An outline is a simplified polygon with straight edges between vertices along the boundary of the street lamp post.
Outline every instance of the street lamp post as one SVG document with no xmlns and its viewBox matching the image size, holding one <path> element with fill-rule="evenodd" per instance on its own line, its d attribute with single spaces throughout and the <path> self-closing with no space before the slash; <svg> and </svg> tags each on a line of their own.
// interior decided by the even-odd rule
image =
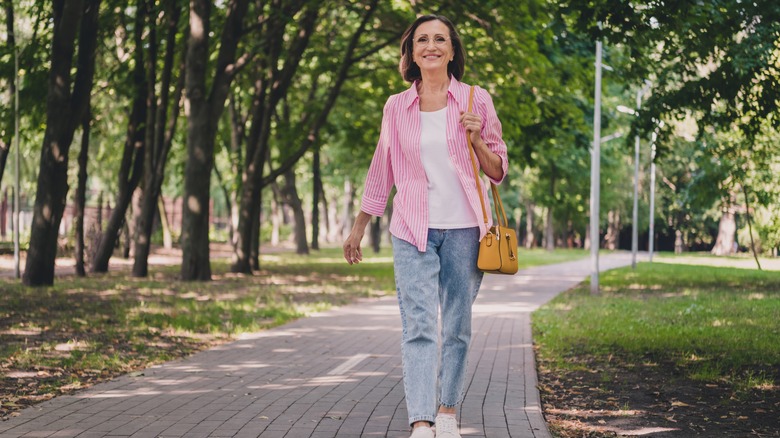
<svg viewBox="0 0 780 438">
<path fill-rule="evenodd" d="M 649 229 L 648 245 L 649 253 L 649 261 L 652 262 L 654 250 L 654 204 L 656 180 L 656 166 L 655 162 L 656 152 L 657 128 L 664 128 L 664 121 L 658 121 L 657 126 L 654 130 L 651 136 L 651 147 L 650 170 L 651 175 L 650 178 L 650 205 L 649 220 L 650 218 Z"/>
<path fill-rule="evenodd" d="M 591 157 L 591 179 L 590 202 L 590 238 L 591 268 L 590 291 L 593 296 L 599 294 L 599 262 L 598 258 L 599 242 L 599 214 L 600 192 L 600 147 L 601 141 L 600 137 L 601 99 L 602 53 L 602 45 L 601 41 L 597 41 L 596 46 L 594 108 L 594 133 Z"/>
<path fill-rule="evenodd" d="M 636 269 L 636 264 L 638 248 L 638 188 L 640 149 L 640 138 L 638 134 L 635 137 L 634 177 L 634 185 L 632 221 L 632 269 Z M 641 100 L 643 95 L 647 91 L 651 84 L 647 79 L 645 82 L 645 86 L 637 90 L 636 105 L 636 115 L 638 115 L 641 105 Z"/>
<path fill-rule="evenodd" d="M 656 147 L 655 143 L 657 136 L 656 132 L 654 131 L 651 137 L 651 144 L 650 173 L 651 173 L 650 180 L 650 185 L 649 226 L 648 248 L 649 254 L 649 262 L 652 262 L 654 247 L 654 208 L 655 188 L 656 172 L 655 163 Z"/>
</svg>

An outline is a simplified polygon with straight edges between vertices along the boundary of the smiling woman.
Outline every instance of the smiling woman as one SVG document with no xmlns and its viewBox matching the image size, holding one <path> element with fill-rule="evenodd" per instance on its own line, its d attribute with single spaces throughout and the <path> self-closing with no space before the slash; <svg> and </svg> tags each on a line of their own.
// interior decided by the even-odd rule
<svg viewBox="0 0 780 438">
<path fill-rule="evenodd" d="M 371 216 L 383 216 L 391 188 L 397 188 L 390 228 L 393 241 L 394 267 L 403 332 L 402 351 L 407 408 L 413 438 L 430 438 L 434 436 L 432 425 L 436 424 L 436 438 L 460 438 L 455 412 L 463 397 L 466 358 L 470 343 L 472 306 L 483 277 L 476 265 L 479 241 L 486 234 L 488 225 L 481 221 L 480 197 L 488 197 L 485 188 L 476 188 L 467 137 L 471 140 L 480 168 L 496 185 L 504 178 L 507 168 L 507 153 L 499 120 L 489 94 L 481 87 L 473 87 L 473 111 L 469 106 L 471 86 L 461 83 L 465 68 L 465 51 L 453 23 L 444 16 L 428 15 L 418 18 L 402 35 L 399 69 L 404 79 L 412 84 L 408 90 L 390 97 L 385 105 L 380 137 L 366 180 L 361 210 L 343 247 L 345 260 L 351 265 L 362 261 L 361 241 Z M 441 312 L 442 340 L 437 332 Z"/>
</svg>

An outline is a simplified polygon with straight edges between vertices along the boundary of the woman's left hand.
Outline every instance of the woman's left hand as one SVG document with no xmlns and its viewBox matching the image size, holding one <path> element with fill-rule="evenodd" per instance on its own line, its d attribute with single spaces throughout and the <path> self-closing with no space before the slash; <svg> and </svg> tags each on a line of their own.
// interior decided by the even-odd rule
<svg viewBox="0 0 780 438">
<path fill-rule="evenodd" d="M 460 118 L 459 120 L 462 126 L 465 128 L 469 135 L 473 145 L 477 145 L 482 141 L 481 138 L 482 120 L 481 116 L 475 113 L 471 113 L 461 112 Z"/>
</svg>

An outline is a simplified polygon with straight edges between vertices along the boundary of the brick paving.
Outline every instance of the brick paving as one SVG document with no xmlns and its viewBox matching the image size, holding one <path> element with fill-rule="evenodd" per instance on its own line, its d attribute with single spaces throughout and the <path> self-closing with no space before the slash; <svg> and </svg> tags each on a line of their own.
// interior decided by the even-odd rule
<svg viewBox="0 0 780 438">
<path fill-rule="evenodd" d="M 277 328 L 245 336 L 239 340 L 183 359 L 147 369 L 141 374 L 127 375 L 70 396 L 63 396 L 21 411 L 21 415 L 0 424 L 0 437 L 167 437 L 267 437 L 306 438 L 409 437 L 400 356 L 400 321 L 395 297 L 363 301 L 299 320 Z M 530 313 L 546 301 L 583 280 L 589 274 L 589 260 L 526 269 L 513 276 L 486 275 L 474 310 L 473 337 L 465 398 L 459 410 L 460 430 L 463 437 L 508 438 L 550 438 L 541 410 L 531 339 Z M 615 254 L 601 257 L 602 270 L 629 264 L 631 255 Z"/>
</svg>

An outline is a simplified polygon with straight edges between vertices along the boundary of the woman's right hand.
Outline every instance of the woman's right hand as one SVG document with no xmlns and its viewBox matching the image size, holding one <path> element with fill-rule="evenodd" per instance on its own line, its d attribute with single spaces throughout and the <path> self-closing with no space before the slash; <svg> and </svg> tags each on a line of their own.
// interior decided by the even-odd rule
<svg viewBox="0 0 780 438">
<path fill-rule="evenodd" d="M 360 245 L 365 232 L 366 226 L 370 222 L 371 216 L 363 211 L 360 211 L 356 218 L 354 225 L 349 235 L 343 245 L 343 251 L 345 260 L 351 265 L 356 264 L 362 261 L 362 251 Z"/>
<path fill-rule="evenodd" d="M 357 225 L 356 223 L 351 232 L 345 241 L 343 245 L 344 257 L 350 265 L 359 263 L 362 259 L 361 243 L 364 232 L 357 229 Z"/>
</svg>

